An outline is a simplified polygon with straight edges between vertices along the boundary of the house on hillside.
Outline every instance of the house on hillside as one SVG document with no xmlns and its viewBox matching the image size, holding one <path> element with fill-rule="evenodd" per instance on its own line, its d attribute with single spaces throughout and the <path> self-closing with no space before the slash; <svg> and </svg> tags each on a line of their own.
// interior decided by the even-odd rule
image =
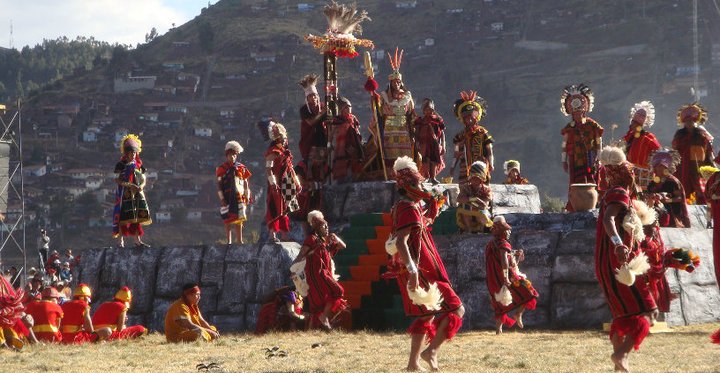
<svg viewBox="0 0 720 373">
<path fill-rule="evenodd" d="M 106 178 L 94 176 L 91 176 L 86 179 L 85 180 L 85 187 L 88 189 L 92 190 L 96 190 L 101 187 L 105 179 Z"/>
<path fill-rule="evenodd" d="M 188 112 L 188 107 L 185 105 L 177 103 L 170 103 L 165 107 L 165 111 L 170 112 L 180 113 L 187 114 Z"/>
<path fill-rule="evenodd" d="M 65 114 L 62 114 L 57 116 L 57 125 L 58 129 L 68 129 L 72 127 L 73 120 L 69 115 Z"/>
<path fill-rule="evenodd" d="M 176 48 L 187 48 L 191 46 L 190 42 L 184 41 L 177 41 L 172 43 L 172 46 Z"/>
<path fill-rule="evenodd" d="M 47 166 L 43 164 L 42 165 L 38 164 L 40 165 L 32 165 L 24 166 L 23 168 L 23 172 L 24 176 L 31 177 L 29 176 L 36 177 L 41 177 L 47 174 Z"/>
<path fill-rule="evenodd" d="M 88 127 L 88 129 L 84 131 L 82 136 L 83 142 L 97 142 L 98 138 L 98 133 L 91 131 Z"/>
<path fill-rule="evenodd" d="M 109 116 L 103 116 L 98 118 L 94 118 L 92 121 L 92 125 L 96 126 L 101 128 L 112 124 L 113 120 L 113 117 Z"/>
<path fill-rule="evenodd" d="M 154 111 L 166 111 L 168 104 L 167 102 L 147 102 L 143 104 L 145 110 Z"/>
<path fill-rule="evenodd" d="M 128 129 L 126 128 L 121 128 L 117 130 L 116 130 L 114 134 L 114 140 L 116 144 L 115 146 L 119 149 L 119 142 L 126 136 L 130 133 Z"/>
<path fill-rule="evenodd" d="M 107 172 L 101 169 L 97 168 L 73 168 L 75 169 L 70 169 L 65 172 L 68 176 L 75 180 L 83 180 L 87 179 L 91 177 L 103 178 L 107 177 Z"/>
<path fill-rule="evenodd" d="M 235 111 L 231 109 L 221 109 L 219 113 L 220 117 L 223 119 L 230 119 L 235 117 Z"/>
<path fill-rule="evenodd" d="M 417 4 L 417 0 L 406 0 L 402 1 L 396 1 L 395 5 L 397 9 L 411 9 L 416 8 Z"/>
<path fill-rule="evenodd" d="M 121 93 L 133 91 L 143 89 L 154 89 L 157 78 L 156 76 L 126 76 L 122 77 L 116 77 L 114 80 L 114 93 Z"/>
<path fill-rule="evenodd" d="M 183 122 L 183 114 L 176 112 L 163 112 L 159 114 L 158 120 L 157 122 L 158 126 L 164 127 L 177 128 L 182 126 Z"/>
<path fill-rule="evenodd" d="M 170 211 L 160 210 L 155 213 L 155 222 L 160 223 L 167 223 L 171 221 L 172 219 L 172 215 Z"/>
<path fill-rule="evenodd" d="M 199 128 L 194 128 L 194 135 L 200 137 L 212 137 L 212 129 L 207 127 L 197 127 Z"/>
<path fill-rule="evenodd" d="M 184 69 L 184 64 L 181 62 L 177 62 L 170 61 L 166 62 L 163 62 L 162 66 L 165 70 L 174 71 L 180 71 Z"/>
<path fill-rule="evenodd" d="M 255 53 L 257 52 L 252 52 L 249 56 L 255 60 L 255 61 L 259 63 L 264 62 L 268 62 L 275 63 L 276 61 L 276 54 L 273 52 L 263 52 Z"/>
<path fill-rule="evenodd" d="M 158 122 L 159 118 L 159 114 L 156 112 L 145 112 L 147 113 L 142 113 L 138 116 L 138 120 L 150 122 Z"/>
<path fill-rule="evenodd" d="M 59 115 L 65 115 L 76 116 L 80 111 L 80 103 L 74 103 L 72 104 L 65 104 L 47 105 L 42 107 L 43 114 L 48 115 L 56 114 Z"/>
</svg>

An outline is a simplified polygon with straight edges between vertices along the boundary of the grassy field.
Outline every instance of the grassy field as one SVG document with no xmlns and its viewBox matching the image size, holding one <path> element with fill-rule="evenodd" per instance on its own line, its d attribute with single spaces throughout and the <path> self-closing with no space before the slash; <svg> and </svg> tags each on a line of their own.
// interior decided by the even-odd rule
<svg viewBox="0 0 720 373">
<path fill-rule="evenodd" d="M 197 343 L 174 345 L 167 344 L 161 334 L 152 334 L 139 341 L 125 341 L 82 346 L 48 345 L 30 347 L 21 352 L 0 350 L 0 372 L 194 372 L 199 364 L 218 364 L 209 372 L 399 372 L 405 367 L 409 341 L 406 335 L 368 333 L 280 333 L 259 336 L 241 334 L 224 336 L 214 344 Z M 520 333 L 511 331 L 497 337 L 488 330 L 460 334 L 441 351 L 440 366 L 444 372 L 612 372 L 608 357 L 612 349 L 606 335 L 598 331 L 529 331 Z M 632 372 L 720 372 L 720 346 L 709 343 L 709 334 L 720 325 L 709 324 L 696 326 L 675 328 L 673 333 L 650 335 L 639 350 L 631 355 Z M 274 356 L 270 356 L 265 349 L 279 347 Z"/>
</svg>

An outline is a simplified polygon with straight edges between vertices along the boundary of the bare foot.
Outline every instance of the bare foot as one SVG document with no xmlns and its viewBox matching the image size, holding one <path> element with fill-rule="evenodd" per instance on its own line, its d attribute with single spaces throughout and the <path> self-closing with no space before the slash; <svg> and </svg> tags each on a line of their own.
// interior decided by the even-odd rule
<svg viewBox="0 0 720 373">
<path fill-rule="evenodd" d="M 517 313 L 513 318 L 516 322 L 517 327 L 521 329 L 524 329 L 524 326 L 522 318 L 522 313 Z"/>
<path fill-rule="evenodd" d="M 498 335 L 502 334 L 503 330 L 503 325 L 502 321 L 496 321 L 496 335 Z"/>
<path fill-rule="evenodd" d="M 615 371 L 618 372 L 629 372 L 628 359 L 628 358 L 627 354 L 615 353 L 611 354 L 611 359 L 615 365 Z"/>
<path fill-rule="evenodd" d="M 439 368 L 437 360 L 437 350 L 431 350 L 428 348 L 423 351 L 420 355 L 422 359 L 428 363 L 432 371 L 439 371 Z"/>
<path fill-rule="evenodd" d="M 416 362 L 412 364 L 408 364 L 408 365 L 405 369 L 405 371 L 412 372 L 427 372 L 427 369 L 424 368 L 419 365 L 419 362 Z"/>
</svg>

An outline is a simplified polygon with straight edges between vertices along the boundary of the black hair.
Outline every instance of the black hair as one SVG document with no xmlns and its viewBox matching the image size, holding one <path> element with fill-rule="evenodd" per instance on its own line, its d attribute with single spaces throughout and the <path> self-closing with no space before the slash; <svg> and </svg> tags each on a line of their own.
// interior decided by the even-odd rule
<svg viewBox="0 0 720 373">
<path fill-rule="evenodd" d="M 185 283 L 182 288 L 182 290 L 183 292 L 189 289 L 193 288 L 197 286 L 199 287 L 200 286 L 196 283 Z"/>
</svg>

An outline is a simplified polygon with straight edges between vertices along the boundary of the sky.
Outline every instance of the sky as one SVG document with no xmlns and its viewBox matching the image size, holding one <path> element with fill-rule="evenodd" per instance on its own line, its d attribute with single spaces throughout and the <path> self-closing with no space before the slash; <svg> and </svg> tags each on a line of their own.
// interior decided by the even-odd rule
<svg viewBox="0 0 720 373">
<path fill-rule="evenodd" d="M 0 0 L 0 47 L 10 48 L 10 27 L 12 22 L 12 46 L 18 50 L 27 45 L 33 46 L 42 43 L 43 39 L 55 39 L 63 35 L 73 40 L 76 36 L 93 37 L 97 40 L 132 45 L 145 42 L 145 36 L 154 26 L 161 35 L 171 28 L 173 23 L 179 26 L 199 15 L 202 8 L 218 0 L 198 0 Z"/>
</svg>

